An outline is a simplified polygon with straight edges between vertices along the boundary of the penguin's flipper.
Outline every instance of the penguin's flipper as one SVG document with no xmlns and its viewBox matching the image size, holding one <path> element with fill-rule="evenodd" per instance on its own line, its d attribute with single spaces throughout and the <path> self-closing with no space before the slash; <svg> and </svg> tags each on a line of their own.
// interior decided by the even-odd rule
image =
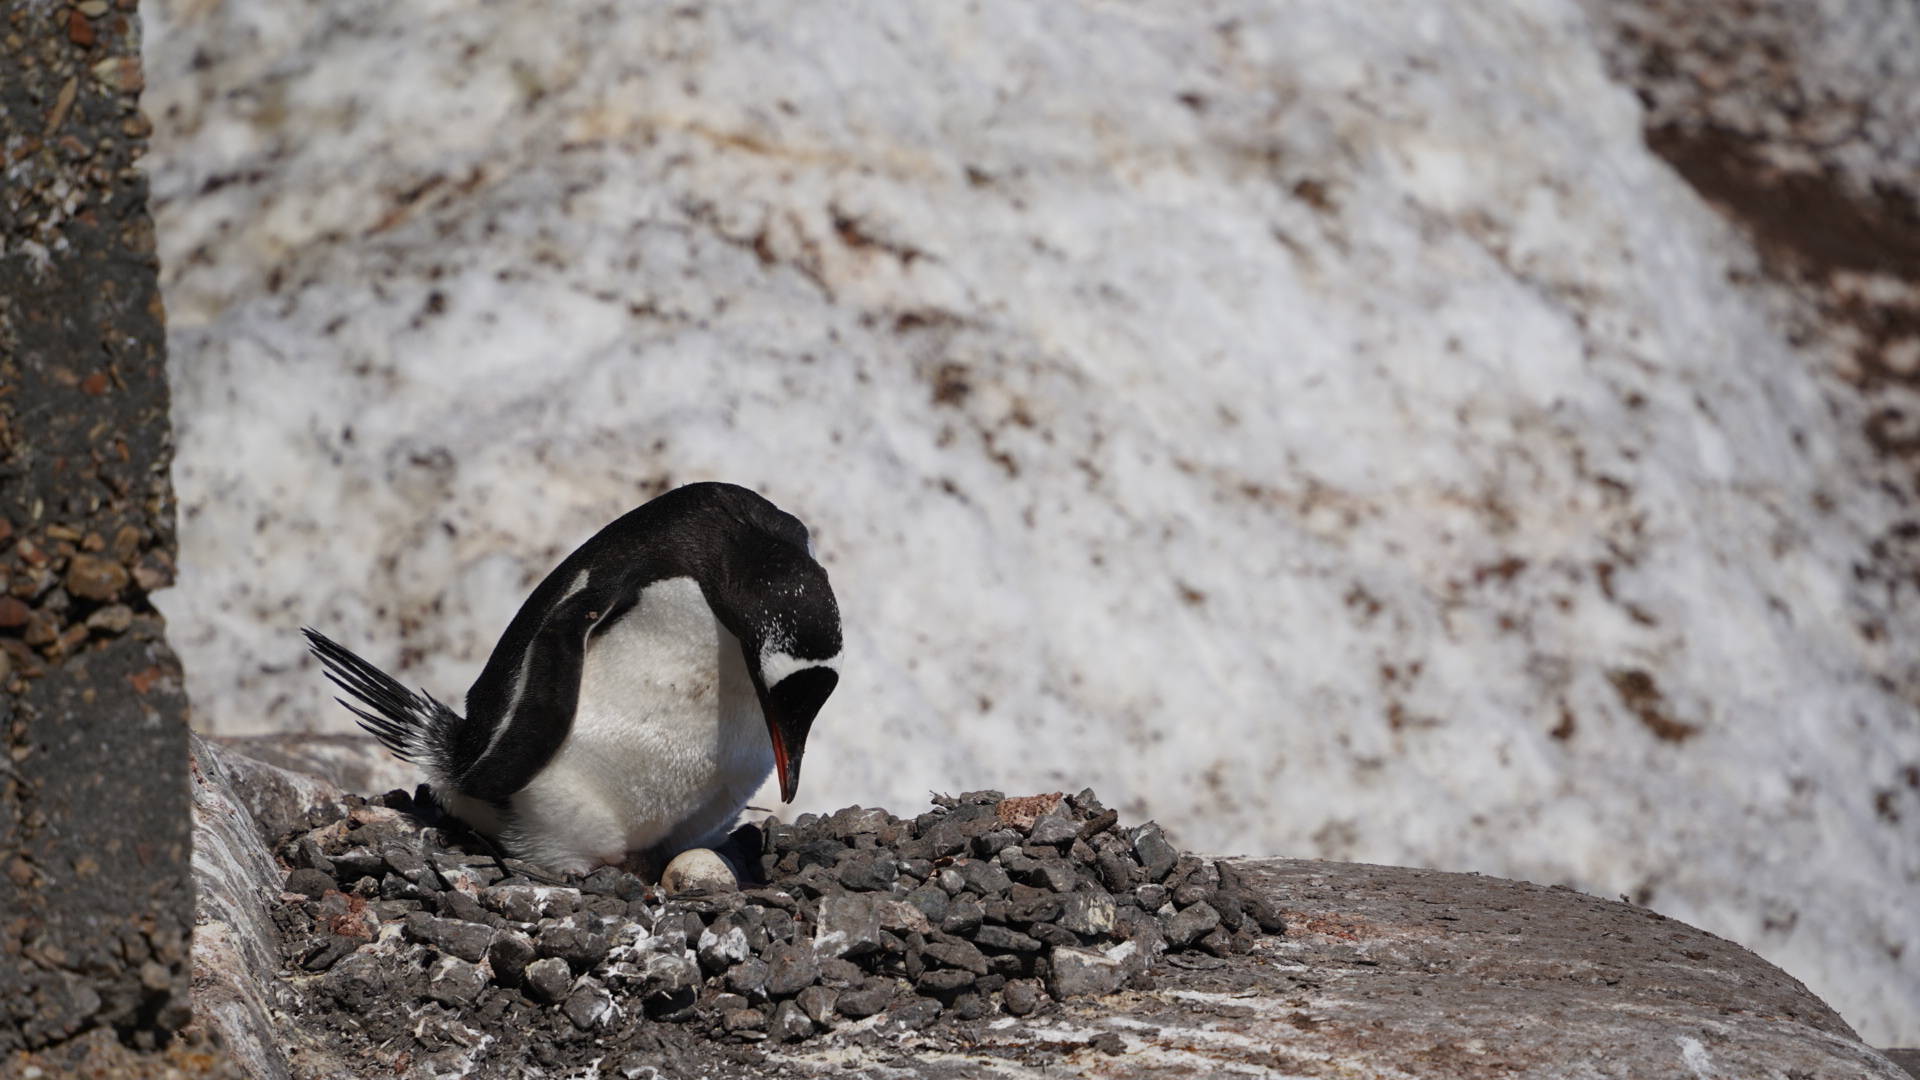
<svg viewBox="0 0 1920 1080">
<path fill-rule="evenodd" d="M 487 694 L 482 700 L 469 693 L 468 706 L 471 718 L 491 731 L 484 751 L 458 775 L 458 789 L 474 797 L 502 803 L 526 785 L 549 763 L 569 736 L 578 704 L 589 636 L 598 623 L 618 616 L 633 605 L 632 593 L 613 587 L 592 588 L 583 581 L 549 612 L 526 646 L 515 683 L 504 701 Z"/>
<path fill-rule="evenodd" d="M 446 774 L 454 732 L 463 723 L 459 716 L 429 695 L 412 693 L 390 676 L 347 649 L 311 628 L 302 628 L 312 652 L 322 663 L 328 678 L 368 708 L 362 708 L 344 699 L 336 699 L 357 716 L 361 726 L 387 746 L 396 756 L 419 765 L 435 778 Z"/>
</svg>

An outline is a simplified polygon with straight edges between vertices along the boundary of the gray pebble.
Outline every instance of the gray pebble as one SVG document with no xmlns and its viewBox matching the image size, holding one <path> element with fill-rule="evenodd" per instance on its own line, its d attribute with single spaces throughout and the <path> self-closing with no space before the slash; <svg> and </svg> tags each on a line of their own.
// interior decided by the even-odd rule
<svg viewBox="0 0 1920 1080">
<path fill-rule="evenodd" d="M 580 890 L 584 893 L 602 896 L 617 896 L 620 880 L 624 874 L 617 867 L 603 866 L 596 869 L 580 882 Z"/>
<path fill-rule="evenodd" d="M 839 993 L 834 1006 L 841 1015 L 857 1020 L 883 1011 L 891 1001 L 892 987 L 887 979 L 871 979 L 866 985 Z"/>
<path fill-rule="evenodd" d="M 336 856 L 331 857 L 335 876 L 340 880 L 354 880 L 366 876 L 380 877 L 386 873 L 388 867 L 382 856 L 364 847 L 347 850 Z"/>
<path fill-rule="evenodd" d="M 820 980 L 823 984 L 838 990 L 848 990 L 856 987 L 866 980 L 866 974 L 859 966 L 849 961 L 835 958 L 820 961 Z"/>
<path fill-rule="evenodd" d="M 1037 820 L 1029 835 L 1030 842 L 1035 844 L 1056 845 L 1070 842 L 1078 837 L 1081 825 L 1063 813 L 1044 816 Z"/>
<path fill-rule="evenodd" d="M 1114 925 L 1116 906 L 1112 897 L 1100 892 L 1076 892 L 1063 899 L 1062 910 L 1057 922 L 1066 929 L 1085 936 L 1111 935 Z"/>
<path fill-rule="evenodd" d="M 1185 908 L 1197 903 L 1207 902 L 1212 899 L 1213 890 L 1202 881 L 1196 880 L 1189 880 L 1174 890 L 1172 898 L 1177 907 Z"/>
<path fill-rule="evenodd" d="M 981 834 L 971 840 L 971 848 L 974 855 L 981 858 L 987 858 L 999 853 L 1004 849 L 1019 843 L 1022 837 L 1016 832 L 1009 829 L 1000 829 Z"/>
<path fill-rule="evenodd" d="M 1208 899 L 1209 906 L 1213 907 L 1219 915 L 1223 926 L 1230 932 L 1239 932 L 1247 920 L 1237 896 L 1216 890 L 1213 896 Z"/>
<path fill-rule="evenodd" d="M 963 969 L 981 976 L 988 974 L 987 958 L 976 946 L 963 940 L 928 943 L 923 950 L 923 956 L 947 967 Z"/>
<path fill-rule="evenodd" d="M 1050 893 L 1043 893 L 1023 899 L 1007 902 L 1004 916 L 995 919 L 995 921 L 1023 924 L 1038 922 L 1050 922 L 1059 917 L 1063 908 L 1063 897 Z"/>
<path fill-rule="evenodd" d="M 969 860 L 959 868 L 967 890 L 983 896 L 990 896 L 1004 892 L 1013 884 L 1007 872 L 990 862 L 982 860 Z"/>
<path fill-rule="evenodd" d="M 325 932 L 303 955 L 300 966 L 303 970 L 311 972 L 326 972 L 343 958 L 355 952 L 363 940 Z"/>
<path fill-rule="evenodd" d="M 841 863 L 835 875 L 840 884 L 849 890 L 860 891 L 886 890 L 898 876 L 898 870 L 891 860 L 878 858 L 854 858 Z"/>
<path fill-rule="evenodd" d="M 494 932 L 492 928 L 459 920 L 438 918 L 422 912 L 411 912 L 404 919 L 405 932 L 412 938 L 432 944 L 444 952 L 476 964 L 485 956 Z"/>
<path fill-rule="evenodd" d="M 942 889 L 951 896 L 959 896 L 965 889 L 965 877 L 956 869 L 950 866 L 941 869 L 937 872 L 934 878 Z"/>
<path fill-rule="evenodd" d="M 697 941 L 697 954 L 700 965 L 710 974 L 717 974 L 747 959 L 752 953 L 745 931 L 723 916 L 701 933 Z"/>
<path fill-rule="evenodd" d="M 486 986 L 487 979 L 484 970 L 475 964 L 454 956 L 444 956 L 429 970 L 427 996 L 448 1006 L 458 1008 L 472 1005 Z"/>
<path fill-rule="evenodd" d="M 324 976 L 321 984 L 340 1006 L 350 1012 L 363 1013 L 382 1000 L 386 992 L 386 977 L 380 957 L 355 952 L 340 959 Z"/>
<path fill-rule="evenodd" d="M 445 917 L 457 919 L 472 923 L 485 923 L 490 915 L 476 898 L 459 889 L 450 889 L 438 895 L 439 914 Z"/>
<path fill-rule="evenodd" d="M 770 966 L 758 958 L 749 957 L 727 971 L 726 982 L 729 989 L 744 996 L 750 1002 L 767 1001 Z"/>
<path fill-rule="evenodd" d="M 945 919 L 950 906 L 947 893 L 937 886 L 929 884 L 912 890 L 902 899 L 923 913 L 930 923 L 937 926 Z"/>
<path fill-rule="evenodd" d="M 1102 884 L 1112 893 L 1126 892 L 1130 888 L 1133 865 L 1130 860 L 1116 852 L 1109 851 L 1099 854 L 1096 859 L 1095 866 Z"/>
<path fill-rule="evenodd" d="M 960 854 L 968 845 L 968 839 L 957 824 L 950 820 L 943 820 L 934 826 L 924 837 L 924 852 L 920 857 L 935 859 Z"/>
<path fill-rule="evenodd" d="M 568 996 L 562 1010 L 576 1028 L 586 1031 L 609 1022 L 616 1014 L 611 995 L 607 989 L 591 978 L 582 978 L 580 983 Z"/>
<path fill-rule="evenodd" d="M 605 935 L 564 925 L 556 925 L 543 930 L 536 941 L 536 951 L 540 956 L 562 959 L 578 972 L 589 971 L 607 957 L 611 943 Z"/>
<path fill-rule="evenodd" d="M 794 1000 L 814 1024 L 822 1028 L 829 1027 L 836 1010 L 837 990 L 822 986 L 811 986 L 800 991 Z"/>
<path fill-rule="evenodd" d="M 1235 953 L 1235 937 L 1222 924 L 1204 935 L 1195 943 L 1195 947 L 1216 957 L 1224 958 Z"/>
<path fill-rule="evenodd" d="M 1081 877 L 1072 866 L 1063 860 L 1049 859 L 1042 861 L 1028 877 L 1029 883 L 1037 887 L 1047 888 L 1059 893 L 1071 893 L 1079 883 Z"/>
<path fill-rule="evenodd" d="M 303 868 L 291 871 L 284 885 L 284 892 L 303 894 L 314 900 L 320 900 L 325 892 L 338 889 L 337 882 L 327 873 L 317 869 Z"/>
<path fill-rule="evenodd" d="M 1041 943 L 1033 938 L 1002 926 L 990 925 L 983 925 L 976 932 L 973 939 L 977 945 L 1002 950 L 1017 952 L 1037 952 L 1041 947 Z"/>
<path fill-rule="evenodd" d="M 301 838 L 294 846 L 294 850 L 289 860 L 294 866 L 304 869 L 314 869 L 330 876 L 333 872 L 333 864 L 316 840 L 309 836 Z"/>
<path fill-rule="evenodd" d="M 996 861 L 1010 875 L 1024 882 L 1029 874 L 1039 867 L 1039 861 L 1026 855 L 1021 848 L 1009 848 L 999 852 Z"/>
<path fill-rule="evenodd" d="M 910 1030 L 922 1030 L 932 1024 L 939 1016 L 943 1010 L 939 1001 L 929 998 L 918 998 L 905 1003 L 890 1011 L 889 1016 L 902 1026 Z"/>
<path fill-rule="evenodd" d="M 480 898 L 483 905 L 518 923 L 533 923 L 541 917 L 541 909 L 534 888 L 524 885 L 499 885 L 483 890 Z"/>
<path fill-rule="evenodd" d="M 864 809 L 856 806 L 843 809 L 832 815 L 827 822 L 834 838 L 845 840 L 862 833 L 876 833 L 888 825 L 890 815 L 883 809 Z"/>
<path fill-rule="evenodd" d="M 1118 989 L 1126 975 L 1120 963 L 1095 951 L 1073 947 L 1055 947 L 1050 954 L 1048 989 L 1056 999 L 1109 994 Z"/>
<path fill-rule="evenodd" d="M 981 926 L 984 918 L 984 908 L 970 899 L 963 899 L 952 903 L 940 925 L 940 930 L 945 933 L 962 935 L 971 934 Z"/>
<path fill-rule="evenodd" d="M 1014 1016 L 1025 1016 L 1031 1014 L 1040 1002 L 1040 992 L 1034 984 L 1025 980 L 1018 980 L 1008 983 L 1002 991 L 1003 1007 L 1008 1014 Z"/>
<path fill-rule="evenodd" d="M 1165 877 L 1178 860 L 1178 853 L 1164 838 L 1157 826 L 1150 823 L 1136 831 L 1133 844 L 1135 853 L 1141 862 L 1149 879 L 1156 882 Z"/>
<path fill-rule="evenodd" d="M 769 1026 L 769 1036 L 782 1041 L 797 1041 L 805 1038 L 813 1033 L 814 1023 L 801 1006 L 794 1001 L 788 1000 L 780 1003 L 775 1012 Z"/>
<path fill-rule="evenodd" d="M 811 944 L 788 944 L 773 945 L 770 956 L 767 992 L 774 997 L 785 997 L 799 993 L 818 979 L 819 970 Z"/>
<path fill-rule="evenodd" d="M 693 992 L 701 983 L 698 965 L 685 958 L 683 953 L 663 953 L 648 955 L 644 969 L 644 994 L 650 998 L 673 998 Z M 531 977 L 536 964 L 528 966 L 528 977 Z"/>
<path fill-rule="evenodd" d="M 829 839 L 808 842 L 794 852 L 795 870 L 804 870 L 810 867 L 817 867 L 831 872 L 848 850 L 842 843 Z"/>
<path fill-rule="evenodd" d="M 880 950 L 881 946 L 878 912 L 871 897 L 863 894 L 823 897 L 820 904 L 819 921 L 814 940 L 815 953 L 824 956 L 859 956 Z"/>
<path fill-rule="evenodd" d="M 547 958 L 532 962 L 525 967 L 523 977 L 526 988 L 535 1000 L 545 1003 L 558 1002 L 564 998 L 572 981 L 571 972 L 566 962 L 558 958 Z"/>
<path fill-rule="evenodd" d="M 417 885 L 427 873 L 427 866 L 424 860 L 416 853 L 400 847 L 395 846 L 386 848 L 382 852 L 383 861 L 396 873 Z"/>
<path fill-rule="evenodd" d="M 936 993 L 948 993 L 970 986 L 975 982 L 975 976 L 972 972 L 957 968 L 943 968 L 924 972 L 916 983 L 916 988 L 923 992 Z"/>
<path fill-rule="evenodd" d="M 489 944 L 487 958 L 498 980 L 504 985 L 512 986 L 520 983 L 527 967 L 537 955 L 533 941 L 527 934 L 516 931 L 498 932 Z"/>
<path fill-rule="evenodd" d="M 1250 893 L 1243 893 L 1240 898 L 1240 903 L 1244 913 L 1255 921 L 1261 931 L 1270 934 L 1285 934 L 1286 924 L 1282 915 L 1263 898 Z"/>
<path fill-rule="evenodd" d="M 1170 945 L 1183 949 L 1220 924 L 1220 916 L 1212 907 L 1204 903 L 1196 903 L 1177 914 L 1165 924 L 1164 931 Z"/>
<path fill-rule="evenodd" d="M 1031 973 L 1030 969 L 1036 956 L 1032 953 L 996 953 L 988 957 L 990 976 L 998 976 L 1008 979 L 1022 977 Z"/>
<path fill-rule="evenodd" d="M 380 896 L 386 900 L 418 900 L 429 894 L 407 879 L 397 873 L 389 872 L 382 881 L 380 887 Z"/>
<path fill-rule="evenodd" d="M 1029 936 L 1047 945 L 1072 946 L 1079 946 L 1081 943 L 1078 935 L 1051 922 L 1034 922 L 1026 932 Z"/>
</svg>

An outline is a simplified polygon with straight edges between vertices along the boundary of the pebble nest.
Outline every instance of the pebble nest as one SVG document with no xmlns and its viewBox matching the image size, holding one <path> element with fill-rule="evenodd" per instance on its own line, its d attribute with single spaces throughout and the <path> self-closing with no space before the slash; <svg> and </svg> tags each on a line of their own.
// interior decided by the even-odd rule
<svg viewBox="0 0 1920 1080">
<path fill-rule="evenodd" d="M 424 790 L 348 802 L 346 817 L 283 840 L 278 853 L 290 869 L 275 915 L 295 1009 L 326 1014 L 349 1055 L 370 1055 L 398 1073 L 413 1063 L 462 1072 L 511 1048 L 525 1064 L 564 1067 L 588 1049 L 617 1075 L 645 1075 L 697 1039 L 739 1046 L 801 1041 L 874 1018 L 911 1028 L 1044 1012 L 1067 998 L 1153 988 L 1153 966 L 1164 954 L 1195 950 L 1221 957 L 1249 952 L 1257 935 L 1286 932 L 1278 912 L 1242 887 L 1232 864 L 1178 852 L 1153 822 L 1126 829 L 1091 791 L 1009 798 L 994 790 L 934 797 L 931 809 L 910 820 L 864 807 L 740 827 L 721 850 L 747 881 L 740 891 L 687 890 L 673 895 L 615 867 L 563 879 L 499 853 L 434 806 Z"/>
</svg>

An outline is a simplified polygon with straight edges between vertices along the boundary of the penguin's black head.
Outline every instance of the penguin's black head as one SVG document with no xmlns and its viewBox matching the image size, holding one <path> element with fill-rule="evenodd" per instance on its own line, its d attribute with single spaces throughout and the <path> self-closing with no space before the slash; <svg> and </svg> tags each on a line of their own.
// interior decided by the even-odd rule
<svg viewBox="0 0 1920 1080">
<path fill-rule="evenodd" d="M 796 794 L 807 735 L 819 710 L 837 685 L 842 642 L 837 605 L 825 571 L 813 557 L 803 526 L 783 513 L 791 527 L 776 532 L 759 531 L 739 547 L 731 593 L 746 661 L 765 715 L 784 802 L 791 802 Z"/>
</svg>

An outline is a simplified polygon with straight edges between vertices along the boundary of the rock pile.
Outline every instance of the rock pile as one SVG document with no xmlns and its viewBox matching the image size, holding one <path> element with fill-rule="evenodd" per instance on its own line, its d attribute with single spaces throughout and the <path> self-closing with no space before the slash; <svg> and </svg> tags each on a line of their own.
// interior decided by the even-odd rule
<svg viewBox="0 0 1920 1080">
<path fill-rule="evenodd" d="M 273 917 L 302 1007 L 343 1013 L 342 1036 L 377 1043 L 404 1032 L 432 1044 L 422 1033 L 492 1032 L 488 1039 L 527 1037 L 536 1060 L 542 1041 L 619 1033 L 630 1043 L 637 1025 L 670 1024 L 731 1043 L 802 1040 L 839 1024 L 885 1013 L 909 1027 L 1043 1011 L 1053 1000 L 1152 987 L 1154 959 L 1164 952 L 1194 949 L 1221 956 L 1248 952 L 1258 933 L 1284 933 L 1282 919 L 1263 898 L 1243 889 L 1232 865 L 1177 852 L 1152 822 L 1129 830 L 1089 791 L 1011 799 L 987 790 L 934 799 L 933 808 L 911 820 L 860 807 L 737 831 L 726 850 L 750 882 L 745 891 L 693 888 L 672 894 L 612 867 L 562 882 L 519 860 L 497 856 L 430 805 L 398 791 L 371 802 L 352 800 L 348 817 L 285 839 L 278 854 L 291 868 Z"/>
</svg>

